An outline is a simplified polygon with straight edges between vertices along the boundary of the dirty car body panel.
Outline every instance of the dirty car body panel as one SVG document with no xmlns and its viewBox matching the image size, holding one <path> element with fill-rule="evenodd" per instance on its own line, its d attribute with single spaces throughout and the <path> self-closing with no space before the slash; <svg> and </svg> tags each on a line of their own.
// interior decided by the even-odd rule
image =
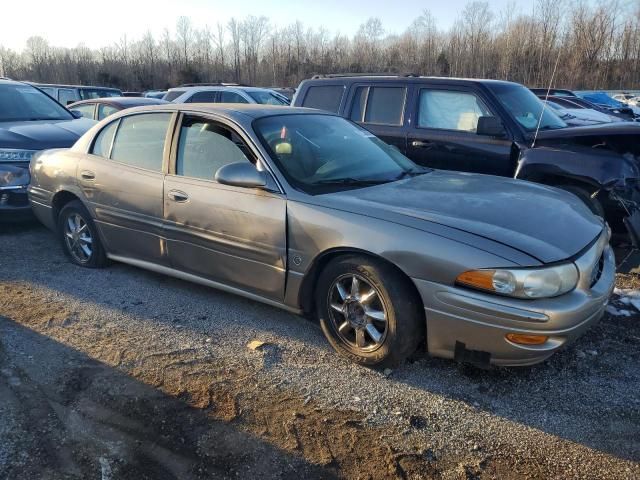
<svg viewBox="0 0 640 480">
<path fill-rule="evenodd" d="M 218 106 L 191 104 L 139 108 L 119 113 L 95 126 L 72 149 L 44 152 L 32 161 L 33 179 L 29 193 L 35 213 L 44 224 L 55 230 L 57 216 L 64 203 L 77 198 L 86 207 L 96 224 L 109 258 L 233 292 L 298 313 L 314 311 L 314 284 L 327 260 L 346 254 L 366 255 L 395 268 L 411 283 L 426 326 L 428 351 L 433 355 L 467 361 L 479 351 L 485 364 L 528 365 L 545 359 L 601 317 L 614 283 L 614 261 L 607 228 L 574 195 L 556 189 L 492 176 L 425 170 L 398 180 L 355 188 L 335 188 L 312 193 L 296 186 L 280 167 L 269 141 L 255 133 L 258 120 L 310 115 L 358 128 L 336 116 L 298 108 L 254 106 Z M 149 113 L 172 114 L 165 136 L 160 173 L 164 185 L 155 192 L 128 183 L 138 175 L 140 183 L 149 183 L 143 172 L 92 153 L 97 140 L 110 123 Z M 209 121 L 231 134 L 235 145 L 242 145 L 242 156 L 251 161 L 267 180 L 259 189 L 221 184 L 212 178 L 192 178 L 180 170 L 181 135 L 195 127 L 195 139 L 210 126 Z M 455 281 L 461 273 L 474 269 L 543 267 L 566 263 L 574 265 L 580 275 L 574 289 L 554 298 L 528 299 L 512 298 L 462 287 Z M 538 332 L 550 337 L 544 344 L 525 348 L 504 338 L 509 332 Z M 159 212 L 140 224 L 139 208 L 156 195 Z"/>
</svg>

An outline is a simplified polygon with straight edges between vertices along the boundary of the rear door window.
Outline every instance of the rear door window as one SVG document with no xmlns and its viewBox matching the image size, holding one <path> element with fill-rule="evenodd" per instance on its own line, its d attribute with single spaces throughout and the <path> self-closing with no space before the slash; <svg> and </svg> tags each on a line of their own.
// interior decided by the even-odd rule
<svg viewBox="0 0 640 480">
<path fill-rule="evenodd" d="M 188 103 L 215 103 L 217 100 L 217 91 L 203 91 L 195 93 L 189 98 Z"/>
<path fill-rule="evenodd" d="M 173 90 L 175 91 L 170 91 L 165 94 L 164 99 L 164 100 L 168 101 L 172 101 L 179 97 L 180 96 L 186 92 L 182 90 Z"/>
<path fill-rule="evenodd" d="M 402 87 L 381 87 L 375 86 L 371 87 L 361 86 L 356 88 L 351 113 L 351 119 L 354 121 L 367 124 L 372 124 L 396 126 L 402 126 L 406 96 L 406 88 Z"/>
<path fill-rule="evenodd" d="M 136 114 L 121 118 L 111 152 L 111 159 L 120 162 L 136 167 L 154 171 L 162 172 L 164 146 L 168 127 L 171 117 L 171 113 L 152 113 L 150 114 Z"/>
<path fill-rule="evenodd" d="M 220 103 L 249 103 L 244 97 L 239 94 L 235 92 L 229 91 L 221 91 L 220 94 Z"/>
<path fill-rule="evenodd" d="M 338 114 L 339 109 L 345 89 L 343 85 L 327 85 L 325 86 L 313 86 L 309 87 L 303 101 L 302 107 L 315 108 Z"/>
<path fill-rule="evenodd" d="M 469 92 L 438 90 L 422 89 L 419 96 L 418 127 L 436 129 L 463 131 L 475 133 L 477 128 L 478 118 L 482 116 L 492 116 L 491 112 L 481 99 L 473 93 Z"/>
</svg>

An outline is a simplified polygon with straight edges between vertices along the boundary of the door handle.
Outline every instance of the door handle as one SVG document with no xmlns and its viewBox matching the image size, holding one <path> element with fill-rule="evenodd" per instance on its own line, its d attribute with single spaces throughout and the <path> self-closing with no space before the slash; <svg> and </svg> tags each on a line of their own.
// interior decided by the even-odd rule
<svg viewBox="0 0 640 480">
<path fill-rule="evenodd" d="M 177 190 L 170 190 L 167 195 L 170 200 L 181 203 L 187 202 L 189 200 L 189 196 L 184 192 Z"/>
<path fill-rule="evenodd" d="M 95 179 L 95 173 L 87 170 L 85 170 L 81 172 L 81 178 L 85 180 L 92 181 Z"/>
<path fill-rule="evenodd" d="M 427 141 L 416 140 L 412 141 L 411 145 L 416 148 L 430 148 L 434 146 L 433 142 Z"/>
</svg>

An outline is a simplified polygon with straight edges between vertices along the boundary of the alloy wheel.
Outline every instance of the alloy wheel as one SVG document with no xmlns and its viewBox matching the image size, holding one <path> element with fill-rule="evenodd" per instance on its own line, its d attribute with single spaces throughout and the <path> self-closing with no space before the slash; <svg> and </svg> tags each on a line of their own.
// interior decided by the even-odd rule
<svg viewBox="0 0 640 480">
<path fill-rule="evenodd" d="M 329 296 L 328 301 L 330 318 L 340 339 L 353 348 L 367 352 L 374 351 L 384 343 L 388 331 L 387 312 L 379 292 L 368 280 L 358 274 L 347 274 L 336 279 L 329 290 Z"/>
<path fill-rule="evenodd" d="M 65 240 L 68 250 L 74 259 L 80 263 L 87 263 L 91 258 L 93 251 L 92 247 L 93 239 L 91 232 L 87 223 L 81 215 L 77 213 L 73 213 L 67 217 L 64 228 Z"/>
</svg>

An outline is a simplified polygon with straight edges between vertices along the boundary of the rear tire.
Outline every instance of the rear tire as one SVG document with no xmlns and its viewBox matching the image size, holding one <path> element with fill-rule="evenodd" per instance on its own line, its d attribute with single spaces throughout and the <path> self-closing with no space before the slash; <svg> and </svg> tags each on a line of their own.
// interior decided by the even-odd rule
<svg viewBox="0 0 640 480">
<path fill-rule="evenodd" d="M 425 323 L 420 301 L 416 297 L 415 288 L 408 279 L 393 267 L 375 259 L 359 255 L 349 255 L 337 259 L 328 264 L 321 273 L 316 286 L 315 303 L 318 316 L 322 329 L 329 342 L 338 353 L 359 364 L 378 367 L 392 367 L 401 363 L 416 350 L 419 343 L 424 340 Z"/>
<path fill-rule="evenodd" d="M 107 259 L 105 251 L 102 245 L 95 225 L 89 213 L 82 203 L 78 200 L 74 200 L 65 205 L 58 216 L 57 229 L 58 236 L 67 257 L 75 264 L 83 267 L 92 268 L 101 268 L 107 265 Z"/>
</svg>

